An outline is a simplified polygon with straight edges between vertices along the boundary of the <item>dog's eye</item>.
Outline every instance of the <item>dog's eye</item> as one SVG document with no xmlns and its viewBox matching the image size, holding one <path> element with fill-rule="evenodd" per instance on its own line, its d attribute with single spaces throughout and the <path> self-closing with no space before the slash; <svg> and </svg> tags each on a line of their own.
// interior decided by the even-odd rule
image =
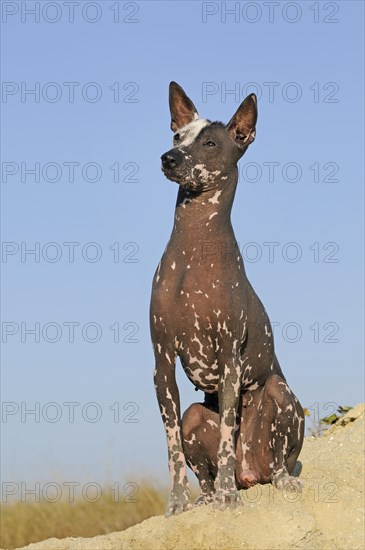
<svg viewBox="0 0 365 550">
<path fill-rule="evenodd" d="M 173 140 L 177 142 L 180 141 L 181 137 L 180 139 L 180 134 L 178 133 L 174 135 Z"/>
<path fill-rule="evenodd" d="M 216 144 L 214 141 L 210 140 L 208 140 L 205 144 L 205 146 L 209 147 L 213 147 L 217 145 Z"/>
</svg>

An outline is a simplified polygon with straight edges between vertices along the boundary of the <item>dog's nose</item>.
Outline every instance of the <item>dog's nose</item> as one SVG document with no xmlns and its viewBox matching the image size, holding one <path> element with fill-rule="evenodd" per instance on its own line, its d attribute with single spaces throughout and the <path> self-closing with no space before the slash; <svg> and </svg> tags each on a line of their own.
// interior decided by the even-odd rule
<svg viewBox="0 0 365 550">
<path fill-rule="evenodd" d="M 165 169 L 170 169 L 177 165 L 177 163 L 176 159 L 170 154 L 166 153 L 161 156 L 162 166 Z"/>
</svg>

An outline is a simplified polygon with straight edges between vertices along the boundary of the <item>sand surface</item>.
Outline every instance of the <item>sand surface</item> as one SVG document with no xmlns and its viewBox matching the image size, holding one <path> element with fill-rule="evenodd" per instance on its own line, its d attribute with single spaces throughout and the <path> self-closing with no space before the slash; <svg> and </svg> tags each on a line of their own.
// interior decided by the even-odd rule
<svg viewBox="0 0 365 550">
<path fill-rule="evenodd" d="M 277 490 L 270 486 L 257 486 L 241 493 L 244 503 L 241 509 L 233 511 L 221 511 L 213 509 L 212 505 L 201 507 L 167 519 L 162 516 L 153 517 L 124 531 L 91 538 L 50 539 L 24 547 L 28 550 L 109 550 L 126 549 L 150 550 L 256 549 L 264 550 L 285 549 L 364 549 L 364 404 L 360 404 L 344 416 L 339 425 L 334 426 L 320 438 L 306 438 L 300 458 L 302 466 L 301 478 L 305 485 L 300 495 Z"/>
</svg>

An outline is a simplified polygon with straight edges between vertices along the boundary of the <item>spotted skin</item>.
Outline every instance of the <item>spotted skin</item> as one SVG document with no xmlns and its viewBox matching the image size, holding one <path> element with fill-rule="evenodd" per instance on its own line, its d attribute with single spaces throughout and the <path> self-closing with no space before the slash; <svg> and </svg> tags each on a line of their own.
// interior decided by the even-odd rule
<svg viewBox="0 0 365 550">
<path fill-rule="evenodd" d="M 303 412 L 297 399 L 285 382 L 283 378 L 277 375 L 272 375 L 267 380 L 264 386 L 242 392 L 239 407 L 240 412 L 235 439 L 236 460 L 235 475 L 237 489 L 246 489 L 258 483 L 271 483 L 279 489 L 299 490 L 301 486 L 299 478 L 289 475 L 293 472 L 300 450 L 304 432 Z M 215 405 L 211 402 L 195 403 L 183 414 L 183 441 L 187 462 L 199 479 L 202 495 L 208 500 L 214 497 L 214 481 L 218 475 L 217 458 L 220 443 L 218 398 Z"/>
<path fill-rule="evenodd" d="M 304 418 L 301 406 L 287 384 L 275 354 L 272 330 L 267 313 L 248 280 L 230 220 L 230 214 L 238 179 L 237 162 L 254 140 L 257 115 L 256 97 L 252 94 L 245 99 L 227 126 L 200 118 L 192 102 L 177 83 L 170 83 L 171 128 L 175 131 L 173 148 L 162 156 L 162 168 L 167 178 L 179 184 L 173 230 L 153 280 L 150 314 L 151 333 L 156 363 L 154 378 L 157 397 L 167 438 L 171 489 L 166 516 L 177 514 L 191 507 L 186 469 L 187 463 L 199 479 L 201 490 L 196 506 L 212 502 L 220 509 L 241 505 L 238 490 L 255 484 L 271 482 L 278 487 L 296 487 L 298 481 L 290 476 L 302 445 Z M 175 367 L 178 356 L 186 374 L 196 388 L 204 392 L 204 403 L 195 403 L 181 416 L 179 393 L 175 376 Z"/>
</svg>

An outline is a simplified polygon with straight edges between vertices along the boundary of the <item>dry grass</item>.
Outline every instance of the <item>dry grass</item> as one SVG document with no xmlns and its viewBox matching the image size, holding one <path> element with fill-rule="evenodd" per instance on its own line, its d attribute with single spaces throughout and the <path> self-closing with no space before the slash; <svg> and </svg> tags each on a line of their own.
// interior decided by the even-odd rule
<svg viewBox="0 0 365 550">
<path fill-rule="evenodd" d="M 137 502 L 125 502 L 126 498 L 117 502 L 109 490 L 103 491 L 101 498 L 96 502 L 88 502 L 81 498 L 72 503 L 61 501 L 52 503 L 48 501 L 32 502 L 15 502 L 1 505 L 1 530 L 0 547 L 9 550 L 20 547 L 52 537 L 60 538 L 69 537 L 91 537 L 102 534 L 123 530 L 152 516 L 164 513 L 167 500 L 167 491 L 150 484 L 144 482 L 139 485 L 139 490 L 136 496 Z"/>
</svg>

